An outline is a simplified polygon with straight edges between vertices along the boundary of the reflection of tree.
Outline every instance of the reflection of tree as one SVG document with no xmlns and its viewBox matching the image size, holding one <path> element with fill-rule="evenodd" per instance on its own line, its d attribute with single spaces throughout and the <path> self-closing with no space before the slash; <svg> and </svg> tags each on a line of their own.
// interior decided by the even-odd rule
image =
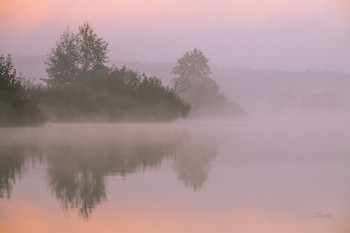
<svg viewBox="0 0 350 233">
<path fill-rule="evenodd" d="M 178 152 L 175 158 L 175 170 L 178 175 L 178 179 L 183 181 L 186 187 L 190 187 L 194 190 L 200 189 L 207 179 L 210 167 L 209 166 L 210 161 L 212 161 L 216 155 L 216 146 L 211 143 L 205 143 L 196 143 L 184 145 Z"/>
<path fill-rule="evenodd" d="M 108 161 L 110 169 L 109 172 L 114 175 L 126 176 L 127 174 L 134 173 L 146 170 L 148 168 L 156 167 L 161 165 L 162 160 L 173 155 L 175 150 L 176 145 L 170 144 L 145 144 L 141 145 L 132 145 L 125 147 L 120 148 L 112 155 L 108 156 Z"/>
<path fill-rule="evenodd" d="M 142 172 L 148 169 L 160 166 L 164 159 L 170 159 L 175 161 L 175 169 L 179 180 L 183 181 L 186 186 L 196 190 L 201 189 L 208 176 L 210 161 L 216 156 L 216 140 L 193 140 L 186 134 L 181 133 L 168 136 L 164 132 L 148 137 L 141 134 L 125 136 L 119 138 L 111 137 L 105 140 L 84 140 L 84 137 L 71 137 L 66 140 L 55 136 L 54 140 L 47 140 L 20 141 L 4 146 L 0 145 L 0 198 L 5 196 L 9 197 L 14 184 L 28 166 L 25 166 L 33 159 L 33 165 L 44 152 L 47 157 L 45 161 L 48 165 L 47 170 L 48 184 L 52 193 L 57 199 L 64 210 L 77 209 L 83 218 L 88 218 L 96 206 L 107 199 L 105 179 L 106 175 L 126 177 L 130 174 Z"/>
<path fill-rule="evenodd" d="M 103 160 L 97 160 L 96 156 L 94 157 L 75 154 L 75 152 L 70 150 L 59 150 L 52 154 L 48 158 L 48 171 L 51 190 L 61 202 L 63 208 L 67 211 L 69 207 L 74 208 L 79 208 L 79 212 L 83 217 L 87 218 L 89 214 L 95 206 L 97 204 L 106 199 L 104 176 L 104 167 Z"/>
<path fill-rule="evenodd" d="M 160 165 L 163 159 L 171 155 L 174 150 L 172 145 L 154 144 L 133 145 L 133 144 L 126 145 L 116 144 L 117 145 L 100 146 L 94 147 L 88 146 L 83 149 L 79 147 L 59 148 L 50 151 L 48 155 L 48 166 L 49 184 L 52 191 L 60 201 L 63 209 L 67 210 L 70 208 L 78 208 L 80 213 L 84 218 L 88 218 L 95 206 L 106 199 L 105 180 L 105 175 L 111 174 L 125 177 L 128 174 L 138 172 L 144 170 L 149 167 L 154 167 Z"/>
<path fill-rule="evenodd" d="M 31 158 L 34 165 L 36 159 L 41 159 L 38 153 L 37 148 L 32 148 L 22 147 L 17 145 L 15 146 L 0 146 L 0 198 L 7 197 L 9 200 L 14 183 L 16 183 L 16 179 L 20 178 L 23 173 L 24 173 L 26 166 L 25 167 L 26 162 L 31 160 L 28 158 Z"/>
<path fill-rule="evenodd" d="M 0 147 L 0 198 L 6 197 L 9 198 L 14 185 L 16 181 L 16 177 L 20 176 L 24 169 L 25 161 L 25 157 L 23 151 L 18 148 L 6 148 Z"/>
</svg>

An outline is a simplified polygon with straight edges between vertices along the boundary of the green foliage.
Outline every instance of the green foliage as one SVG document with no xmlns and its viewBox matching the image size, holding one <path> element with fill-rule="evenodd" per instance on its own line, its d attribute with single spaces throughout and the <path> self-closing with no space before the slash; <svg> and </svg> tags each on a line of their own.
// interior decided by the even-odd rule
<svg viewBox="0 0 350 233">
<path fill-rule="evenodd" d="M 183 102 L 178 95 L 168 88 L 163 86 L 160 80 L 155 77 L 147 77 L 125 67 L 121 68 L 113 67 L 109 69 L 93 70 L 78 78 L 72 84 L 63 86 L 50 86 L 42 88 L 38 88 L 37 92 L 41 93 L 43 107 L 49 118 L 55 121 L 89 121 L 93 120 L 106 121 L 155 121 L 172 120 L 181 117 L 186 117 L 190 109 L 189 104 Z"/>
<path fill-rule="evenodd" d="M 49 119 L 55 121 L 75 121 L 82 120 L 87 118 L 91 118 L 98 113 L 103 103 L 94 93 L 90 92 L 85 88 L 79 85 L 70 85 L 72 86 L 62 87 L 58 86 L 52 87 L 48 87 L 43 90 L 43 96 L 42 101 L 43 109 L 47 114 Z"/>
<path fill-rule="evenodd" d="M 29 95 L 22 83 L 21 79 L 17 75 L 16 71 L 14 68 L 12 60 L 9 54 L 6 59 L 3 55 L 0 55 L 0 126 L 20 125 L 37 124 L 41 123 L 44 119 L 38 107 L 37 101 L 34 97 Z"/>
<path fill-rule="evenodd" d="M 47 67 L 46 71 L 49 77 L 46 81 L 49 86 L 63 86 L 70 85 L 83 76 L 84 76 L 91 71 L 105 68 L 104 65 L 107 61 L 108 43 L 101 38 L 99 38 L 90 24 L 86 22 L 81 27 L 80 25 L 78 34 L 75 34 L 67 27 L 56 43 L 56 47 L 51 49 L 47 56 L 47 60 L 45 63 Z"/>
<path fill-rule="evenodd" d="M 114 67 L 108 75 L 107 78 L 107 84 L 109 95 L 112 96 L 118 106 L 126 111 L 129 118 L 135 119 L 158 120 L 171 120 L 180 117 L 186 117 L 190 109 L 189 104 L 183 102 L 178 95 L 168 88 L 163 86 L 160 79 L 153 77 L 147 77 L 145 74 L 141 75 L 133 70 L 129 70 L 125 67 L 119 69 Z"/>
<path fill-rule="evenodd" d="M 171 120 L 181 117 L 187 116 L 190 109 L 190 105 L 182 101 L 178 95 L 167 87 L 164 87 L 159 79 L 155 77 L 147 77 L 125 67 L 119 69 L 115 67 L 109 68 L 104 65 L 107 61 L 108 43 L 98 37 L 89 23 L 84 23 L 79 29 L 78 34 L 75 34 L 67 27 L 56 43 L 56 46 L 48 54 L 46 63 L 47 69 L 48 79 L 44 80 L 48 85 L 45 87 L 41 86 L 31 89 L 32 96 L 39 96 L 43 110 L 45 111 L 50 120 L 57 121 L 85 121 L 98 120 L 109 121 L 132 120 L 138 121 Z"/>
</svg>

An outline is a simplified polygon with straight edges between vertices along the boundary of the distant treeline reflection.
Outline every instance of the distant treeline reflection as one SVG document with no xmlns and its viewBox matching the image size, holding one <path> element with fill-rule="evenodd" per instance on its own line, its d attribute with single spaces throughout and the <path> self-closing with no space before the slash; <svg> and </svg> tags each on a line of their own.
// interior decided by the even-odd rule
<svg viewBox="0 0 350 233">
<path fill-rule="evenodd" d="M 174 160 L 174 170 L 177 174 L 178 179 L 182 181 L 185 185 L 193 190 L 199 190 L 207 180 L 211 160 L 216 157 L 216 144 L 212 142 L 206 142 L 204 147 L 190 141 L 189 136 L 185 134 L 172 140 L 154 141 L 144 139 L 139 141 L 124 143 L 93 144 L 89 143 L 80 145 L 66 144 L 45 146 L 41 145 L 34 146 L 0 146 L 0 198 L 9 198 L 14 185 L 26 170 L 27 164 L 35 164 L 39 162 L 47 165 L 47 178 L 50 191 L 59 201 L 62 209 L 67 211 L 77 209 L 83 218 L 88 218 L 96 206 L 107 199 L 105 176 L 115 176 L 126 177 L 130 174 L 143 172 L 151 168 L 160 167 L 163 160 Z"/>
</svg>

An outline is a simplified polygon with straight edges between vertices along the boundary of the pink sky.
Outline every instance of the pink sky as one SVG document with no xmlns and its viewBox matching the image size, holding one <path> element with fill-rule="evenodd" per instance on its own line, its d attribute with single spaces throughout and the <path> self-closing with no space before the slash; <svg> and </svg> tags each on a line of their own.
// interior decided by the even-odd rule
<svg viewBox="0 0 350 233">
<path fill-rule="evenodd" d="M 145 61 L 162 61 L 173 62 L 187 50 L 197 47 L 203 50 L 215 65 L 236 65 L 257 68 L 300 69 L 321 69 L 346 70 L 346 62 L 350 57 L 345 51 L 350 52 L 349 39 L 350 18 L 347 17 L 350 9 L 349 0 L 200 0 L 102 0 L 98 1 L 84 0 L 0 0 L 0 53 L 45 55 L 52 46 L 65 26 L 69 24 L 75 31 L 77 25 L 88 20 L 95 28 L 97 33 L 110 43 L 111 58 Z"/>
</svg>

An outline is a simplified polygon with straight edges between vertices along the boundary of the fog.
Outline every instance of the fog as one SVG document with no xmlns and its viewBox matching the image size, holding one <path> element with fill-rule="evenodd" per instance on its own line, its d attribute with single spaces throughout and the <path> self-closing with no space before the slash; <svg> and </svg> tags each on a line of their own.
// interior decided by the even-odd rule
<svg viewBox="0 0 350 233">
<path fill-rule="evenodd" d="M 349 232 L 350 202 L 350 143 L 350 3 L 346 0 L 208 0 L 204 1 L 146 0 L 113 1 L 5 0 L 0 2 L 0 233 L 35 232 L 39 233 L 56 232 L 245 232 L 308 232 L 312 233 Z"/>
<path fill-rule="evenodd" d="M 300 71 L 252 69 L 237 67 L 219 67 L 209 63 L 212 73 L 210 77 L 218 83 L 221 92 L 225 94 L 229 99 L 238 103 L 252 116 L 269 115 L 278 115 L 287 116 L 288 114 L 315 115 L 343 115 L 349 113 L 350 94 L 349 90 L 350 82 L 350 73 L 345 72 L 327 71 Z M 173 76 L 171 72 L 176 62 L 169 63 L 161 62 L 156 63 L 138 62 L 129 62 L 122 60 L 112 60 L 108 63 L 114 64 L 120 67 L 125 66 L 147 75 L 159 77 L 165 85 L 171 86 L 171 80 Z M 34 78 L 35 82 L 40 83 L 40 78 L 46 78 L 45 65 L 43 62 L 46 58 L 43 56 L 20 56 L 16 55 L 14 58 L 14 64 L 17 69 L 27 79 Z"/>
<path fill-rule="evenodd" d="M 112 60 L 119 59 L 129 61 L 154 62 L 174 62 L 186 51 L 196 48 L 201 49 L 215 66 L 236 66 L 257 69 L 271 69 L 300 71 L 313 70 L 350 71 L 348 64 L 350 51 L 349 42 L 349 4 L 344 0 L 316 0 L 298 1 L 286 0 L 280 1 L 270 0 L 258 1 L 254 0 L 248 1 L 237 0 L 233 1 L 206 1 L 199 4 L 194 0 L 188 1 L 143 1 L 137 0 L 116 2 L 108 0 L 98 1 L 77 1 L 73 3 L 53 0 L 37 0 L 29 3 L 18 0 L 2 1 L 0 16 L 0 52 L 23 55 L 45 56 L 67 24 L 73 28 L 88 20 L 96 29 L 97 33 L 109 42 Z"/>
<path fill-rule="evenodd" d="M 188 229 L 210 232 L 218 230 L 222 232 L 242 231 L 249 232 L 279 232 L 280 228 L 287 232 L 293 232 L 297 229 L 310 232 L 346 232 L 348 226 L 350 185 L 347 178 L 349 174 L 348 142 L 350 125 L 346 118 L 290 118 L 280 119 L 253 119 L 241 121 L 184 121 L 176 123 L 152 124 L 51 124 L 38 128 L 2 128 L 0 136 L 1 193 L 0 209 L 5 232 L 21 232 L 18 222 L 24 227 L 30 227 L 26 218 L 28 210 L 36 224 L 30 229 L 40 232 L 52 231 L 56 229 L 92 232 L 95 227 L 102 227 L 99 219 L 104 219 L 103 226 L 106 232 L 114 232 L 116 224 L 125 231 L 147 231 L 152 228 L 152 232 L 176 232 Z M 145 223 L 138 226 L 125 220 L 129 217 L 140 224 L 145 218 L 155 224 L 154 228 Z M 177 214 L 192 215 L 190 222 Z M 232 217 L 238 222 L 232 225 Z M 202 219 L 207 219 L 204 227 Z M 251 224 L 238 224 L 247 221 Z M 85 218 L 86 224 L 80 224 Z"/>
<path fill-rule="evenodd" d="M 276 1 L 272 0 L 256 1 L 206 1 L 198 4 L 194 1 L 121 1 L 117 2 L 106 0 L 96 3 L 92 1 L 77 1 L 73 3 L 51 0 L 36 0 L 30 4 L 16 1 L 3 1 L 0 14 L 0 54 L 13 54 L 15 68 L 27 79 L 35 78 L 35 84 L 48 77 L 45 63 L 50 49 L 54 48 L 59 36 L 68 24 L 73 32 L 84 22 L 90 22 L 97 35 L 108 43 L 108 65 L 126 66 L 140 73 L 159 78 L 166 85 L 172 87 L 171 80 L 175 77 L 171 73 L 178 59 L 188 51 L 199 48 L 208 59 L 212 74 L 209 76 L 216 82 L 227 99 L 240 105 L 248 115 L 271 114 L 315 114 L 343 114 L 348 112 L 350 98 L 348 88 L 350 78 L 348 62 L 350 58 L 349 3 L 343 0 Z M 65 15 L 60 14 L 64 8 Z"/>
</svg>

